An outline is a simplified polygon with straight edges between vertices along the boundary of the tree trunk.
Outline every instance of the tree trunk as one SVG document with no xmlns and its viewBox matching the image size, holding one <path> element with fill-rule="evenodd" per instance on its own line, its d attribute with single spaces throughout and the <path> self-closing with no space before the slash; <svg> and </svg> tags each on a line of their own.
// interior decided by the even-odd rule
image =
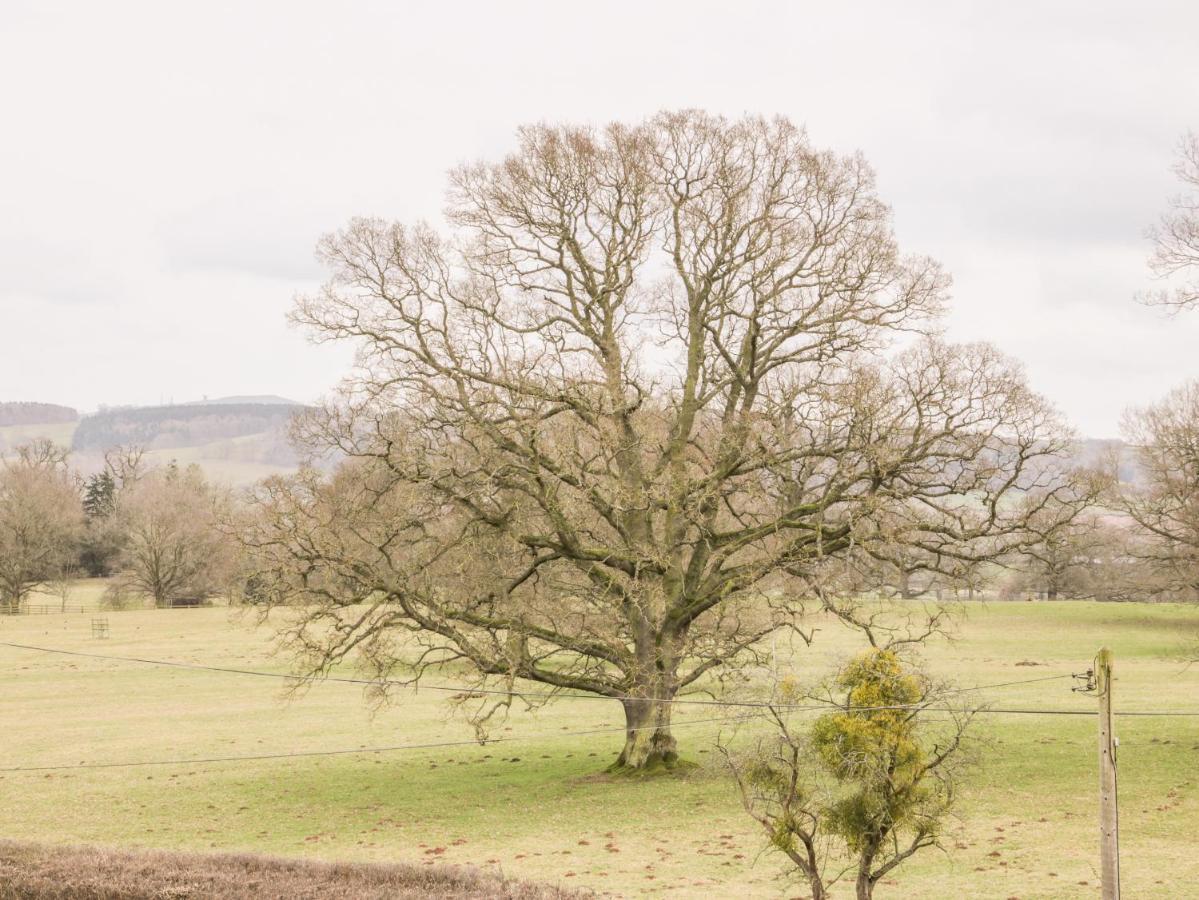
<svg viewBox="0 0 1199 900">
<path fill-rule="evenodd" d="M 1065 580 L 1064 573 L 1060 571 L 1056 571 L 1051 572 L 1046 585 L 1046 598 L 1049 602 L 1059 600 L 1061 587 Z"/>
<path fill-rule="evenodd" d="M 6 590 L 0 594 L 0 614 L 11 615 L 19 614 L 22 598 L 22 594 L 19 589 L 16 591 Z"/>
<path fill-rule="evenodd" d="M 810 900 L 827 900 L 828 896 L 824 884 L 818 875 L 809 875 L 809 885 L 812 895 Z"/>
<path fill-rule="evenodd" d="M 855 900 L 872 900 L 874 887 L 876 882 L 872 875 L 876 857 L 889 829 L 885 829 L 882 833 L 874 830 L 866 836 L 865 844 L 860 848 L 855 886 Z"/>
<path fill-rule="evenodd" d="M 811 896 L 810 900 L 826 900 L 829 896 L 820 874 L 821 870 L 819 857 L 814 844 L 814 836 L 798 831 L 793 832 L 801 847 L 785 846 L 780 848 L 787 855 L 808 881 Z M 768 829 L 773 841 L 775 833 L 772 829 Z"/>
<path fill-rule="evenodd" d="M 682 765 L 671 728 L 673 701 L 678 691 L 678 669 L 684 631 L 673 625 L 652 625 L 640 617 L 634 624 L 636 667 L 628 673 L 630 685 L 621 701 L 626 717 L 626 741 L 618 758 L 607 770 L 612 773 L 654 774 L 677 769 Z M 664 587 L 664 593 L 671 594 L 669 587 Z"/>
<path fill-rule="evenodd" d="M 636 690 L 635 695 L 622 700 L 626 721 L 626 738 L 624 746 L 616 762 L 608 768 L 610 772 L 649 773 L 676 769 L 680 764 L 676 741 L 671 730 L 672 702 L 676 690 L 668 683 L 674 679 L 656 678 L 652 683 Z"/>
</svg>

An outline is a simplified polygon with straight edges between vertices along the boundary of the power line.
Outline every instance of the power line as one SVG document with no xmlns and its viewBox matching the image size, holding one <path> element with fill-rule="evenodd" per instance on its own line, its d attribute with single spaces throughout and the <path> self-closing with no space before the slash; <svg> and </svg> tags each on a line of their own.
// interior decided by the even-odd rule
<svg viewBox="0 0 1199 900">
<path fill-rule="evenodd" d="M 954 688 L 943 692 L 945 693 L 962 693 L 1014 686 L 1071 678 L 1076 677 L 1072 674 L 1058 674 L 1033 678 L 996 683 L 970 687 Z"/>
<path fill-rule="evenodd" d="M 450 741 L 431 743 L 371 748 L 342 749 L 321 751 L 300 751 L 280 753 L 184 759 L 86 763 L 39 766 L 0 768 L 0 773 L 11 773 L 131 767 L 199 764 L 240 761 L 269 760 L 305 757 L 379 753 L 406 750 L 430 749 L 469 745 L 479 745 L 479 741 Z"/>
<path fill-rule="evenodd" d="M 654 729 L 657 725 L 601 728 L 566 732 L 545 732 L 531 735 L 397 745 L 380 747 L 285 752 L 277 753 L 160 760 L 146 760 L 12 767 L 0 768 L 0 774 L 160 766 L 183 766 L 216 763 L 254 761 L 351 755 L 367 755 L 394 752 L 469 746 L 488 746 L 501 743 L 515 743 L 556 738 L 568 738 Z M 949 707 L 906 705 L 863 707 L 847 707 L 825 704 L 820 706 L 790 707 L 793 711 L 827 711 L 834 709 L 851 712 L 894 710 L 956 711 Z M 1096 716 L 1096 711 L 1076 710 L 998 708 L 980 707 L 959 712 L 975 713 L 1082 716 Z M 752 715 L 718 717 L 671 723 L 671 728 L 682 728 L 705 724 L 723 723 L 755 719 Z M 1199 712 L 1178 711 L 1174 712 L 1130 711 L 1121 714 L 1128 716 L 1199 716 Z"/>
<path fill-rule="evenodd" d="M 619 695 L 512 691 L 467 687 L 453 687 L 438 685 L 419 685 L 422 689 L 452 693 L 552 699 L 621 700 L 721 707 L 784 710 L 798 712 L 823 711 L 863 712 L 911 710 L 955 711 L 953 707 L 922 704 L 907 704 L 872 706 L 847 706 L 831 701 L 822 701 L 815 705 L 775 703 L 768 701 L 710 700 L 681 698 L 648 698 Z M 0 642 L 0 646 L 55 654 L 122 662 L 130 662 L 158 666 L 297 681 L 305 679 L 286 674 L 182 662 L 110 655 L 6 642 Z M 1086 710 L 984 707 L 956 711 L 989 714 L 1093 716 L 1097 712 Z M 1060 674 L 942 691 L 946 694 L 971 692 L 1076 677 L 1071 674 Z M 1133 716 L 1192 717 L 1199 716 L 1199 710 L 1149 711 L 1114 711 L 1117 716 Z M 320 680 L 371 686 L 386 685 L 413 686 L 409 682 L 352 678 L 329 675 Z"/>
<path fill-rule="evenodd" d="M 616 700 L 634 700 L 667 704 L 780 709 L 789 707 L 764 701 L 708 700 L 685 698 L 643 698 L 624 695 L 612 695 L 504 690 L 420 684 L 418 689 L 443 692 L 545 699 Z M 5 642 L 0 642 L 0 646 L 35 651 L 111 661 L 128 662 L 176 668 L 288 680 L 295 682 L 305 680 L 300 676 L 202 664 L 101 654 Z M 971 687 L 949 689 L 941 693 L 956 694 L 1071 678 L 1072 674 L 1059 674 Z M 328 675 L 319 680 L 369 686 L 389 685 L 412 686 L 409 682 L 386 679 L 367 679 Z"/>
<path fill-rule="evenodd" d="M 360 755 L 466 746 L 487 746 L 500 743 L 510 743 L 562 737 L 575 737 L 656 729 L 657 725 L 646 726 L 599 728 L 568 732 L 546 732 L 530 735 L 398 745 L 381 747 L 282 752 L 277 753 L 182 759 L 105 762 L 0 768 L 0 774 L 11 773 L 176 765 L 182 766 L 198 764 L 348 755 Z M 751 717 L 741 715 L 718 717 L 672 723 L 671 728 L 681 728 L 704 724 L 721 723 L 741 720 Z"/>
<path fill-rule="evenodd" d="M 840 704 L 834 701 L 823 701 L 818 705 L 779 704 L 763 703 L 760 707 L 779 711 L 808 712 L 812 711 L 829 712 L 836 711 L 848 713 L 886 711 L 921 711 L 952 712 L 976 714 L 1045 715 L 1070 716 L 1097 716 L 1097 711 L 1048 708 L 977 707 L 967 708 L 918 703 L 870 706 L 854 706 Z M 1199 717 L 1199 710 L 1158 711 L 1148 710 L 1144 711 L 1113 711 L 1113 715 L 1137 717 Z"/>
<path fill-rule="evenodd" d="M 658 725 L 603 728 L 473 740 L 444 741 L 370 748 L 355 748 L 183 759 L 126 761 L 0 768 L 0 773 L 15 773 L 156 766 L 181 766 L 217 763 L 367 754 L 519 742 L 548 738 L 575 737 L 646 730 Z M 815 705 L 757 702 L 677 699 L 672 702 L 732 707 L 766 708 L 796 712 L 820 712 L 927 711 L 978 714 L 1072 716 L 1096 716 L 1097 712 L 1090 710 L 979 707 L 963 709 L 934 704 L 905 704 L 870 706 L 844 706 L 828 700 Z M 3 642 L 0 646 L 64 655 L 224 673 L 295 680 L 293 676 L 258 671 L 209 666 L 198 664 L 91 653 Z M 949 693 L 959 693 L 1067 678 L 1071 675 L 1054 675 L 954 690 Z M 1124 716 L 1187 717 L 1199 716 L 1199 711 L 1155 711 L 1136 710 L 1115 713 Z M 671 723 L 672 728 L 753 719 L 749 714 Z M 484 691 L 438 686 L 425 686 L 435 690 L 522 696 L 538 696 L 518 692 Z M 360 684 L 377 684 L 373 681 L 330 676 L 328 680 Z M 620 699 L 581 694 L 565 696 L 583 699 Z M 549 697 L 564 695 L 544 694 Z"/>
</svg>

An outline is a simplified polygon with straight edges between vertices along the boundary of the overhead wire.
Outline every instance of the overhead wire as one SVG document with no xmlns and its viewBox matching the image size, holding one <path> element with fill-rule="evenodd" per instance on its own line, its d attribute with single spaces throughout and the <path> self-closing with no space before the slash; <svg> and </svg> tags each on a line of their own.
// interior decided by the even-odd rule
<svg viewBox="0 0 1199 900">
<path fill-rule="evenodd" d="M 876 706 L 849 706 L 830 701 L 823 701 L 817 704 L 796 704 L 757 700 L 692 699 L 688 697 L 662 698 L 559 692 L 538 692 L 489 689 L 471 686 L 417 685 L 410 682 L 385 679 L 348 678 L 343 676 L 325 675 L 311 680 L 371 686 L 391 685 L 466 695 L 485 695 L 549 699 L 615 700 L 723 707 L 805 711 L 837 710 L 851 712 L 902 710 L 951 710 L 948 706 L 934 706 L 920 703 Z M 310 680 L 303 676 L 185 662 L 113 655 L 0 641 L 0 646 L 40 652 L 104 660 L 286 680 L 294 682 Z M 942 694 L 966 693 L 1078 677 L 1074 674 L 1056 674 L 1031 678 L 966 687 L 946 689 Z M 978 707 L 967 711 L 991 714 L 1098 715 L 1096 711 L 1027 708 Z M 1120 716 L 1199 716 L 1199 710 L 1118 710 L 1113 713 Z"/>
<path fill-rule="evenodd" d="M 186 662 L 104 654 L 7 642 L 0 642 L 0 646 L 26 650 L 104 660 L 286 680 L 297 684 L 309 680 L 316 681 L 353 684 L 365 686 L 400 686 L 433 691 L 472 695 L 515 697 L 535 699 L 565 699 L 651 702 L 664 704 L 754 708 L 796 708 L 792 705 L 757 700 L 725 700 L 684 697 L 664 698 L 640 697 L 621 694 L 612 695 L 563 692 L 503 690 L 469 686 L 453 686 L 421 684 L 391 679 L 371 679 L 329 675 L 312 677 Z M 968 687 L 950 688 L 940 693 L 944 694 L 957 694 L 1072 678 L 1073 674 L 1057 674 Z M 823 704 L 827 707 L 836 704 Z"/>
<path fill-rule="evenodd" d="M 174 765 L 182 766 L 216 763 L 330 756 L 356 754 L 360 755 L 466 746 L 478 746 L 553 738 L 634 732 L 659 726 L 643 726 L 602 728 L 526 735 L 365 748 L 350 748 L 163 760 L 145 760 L 11 767 L 0 768 L 0 773 L 45 772 L 69 770 Z M 664 702 L 735 708 L 747 708 L 794 712 L 836 712 L 919 711 L 1003 715 L 1096 716 L 1098 711 L 1079 709 L 991 707 L 960 708 L 938 703 L 922 703 L 864 706 L 843 705 L 830 700 L 814 704 L 774 703 L 769 701 L 695 700 L 688 698 L 663 698 Z M 185 662 L 113 655 L 0 641 L 0 647 L 102 660 L 297 681 L 302 680 L 293 675 Z M 581 699 L 636 700 L 657 699 L 568 693 L 507 691 L 434 685 L 421 685 L 426 689 L 462 694 Z M 1072 674 L 1060 674 L 948 690 L 942 693 L 964 693 L 1072 678 Z M 1198 717 L 1199 710 L 1119 710 L 1114 715 L 1129 717 Z M 671 728 L 753 719 L 751 713 L 672 723 Z M 326 676 L 320 680 L 365 685 L 379 685 L 379 680 Z M 385 681 L 381 683 L 412 686 L 405 682 Z"/>
<path fill-rule="evenodd" d="M 652 729 L 659 726 L 645 726 L 598 728 L 573 731 L 545 732 L 536 734 L 373 747 L 348 748 L 195 758 L 182 758 L 27 766 L 0 768 L 0 774 L 28 772 L 44 772 L 83 769 L 97 769 L 176 765 L 183 766 L 217 763 L 349 755 L 361 755 L 470 746 L 483 747 L 501 743 L 513 743 L 548 739 L 634 732 Z M 723 723 L 752 718 L 745 715 L 718 717 L 672 723 L 672 729 L 706 724 Z"/>
</svg>

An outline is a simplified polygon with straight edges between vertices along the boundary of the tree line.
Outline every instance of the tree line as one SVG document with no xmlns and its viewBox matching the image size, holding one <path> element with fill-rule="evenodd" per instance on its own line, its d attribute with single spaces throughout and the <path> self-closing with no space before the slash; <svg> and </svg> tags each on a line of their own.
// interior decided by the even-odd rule
<svg viewBox="0 0 1199 900">
<path fill-rule="evenodd" d="M 245 403 L 203 403 L 183 405 L 104 410 L 82 417 L 72 437 L 72 449 L 78 451 L 104 451 L 116 446 L 167 447 L 194 446 L 261 432 L 284 432 L 291 417 L 298 408 L 293 404 L 249 402 Z"/>
<path fill-rule="evenodd" d="M 0 462 L 0 611 L 16 613 L 34 590 L 78 576 L 111 577 L 106 598 L 113 606 L 144 598 L 159 606 L 202 602 L 234 591 L 237 553 L 228 528 L 233 503 L 230 493 L 207 482 L 197 466 L 182 468 L 173 463 L 151 468 L 138 448 L 118 448 L 107 453 L 103 469 L 85 477 L 70 467 L 68 450 L 43 439 L 18 447 L 14 455 Z"/>
</svg>

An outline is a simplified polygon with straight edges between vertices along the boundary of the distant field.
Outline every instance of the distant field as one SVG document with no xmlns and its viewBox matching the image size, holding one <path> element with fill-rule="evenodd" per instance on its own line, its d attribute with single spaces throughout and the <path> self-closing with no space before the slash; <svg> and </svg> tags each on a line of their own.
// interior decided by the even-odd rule
<svg viewBox="0 0 1199 900">
<path fill-rule="evenodd" d="M 720 724 L 685 726 L 678 731 L 684 754 L 703 765 L 687 778 L 615 782 L 599 774 L 621 746 L 616 732 L 573 737 L 569 732 L 621 727 L 619 709 L 608 701 L 563 700 L 536 714 L 517 712 L 498 733 L 513 742 L 386 753 L 141 767 L 0 774 L 7 836 L 24 840 L 164 848 L 242 850 L 328 860 L 472 863 L 521 878 L 633 896 L 708 897 L 795 897 L 807 892 L 780 879 L 783 869 L 742 812 L 711 747 Z M 0 647 L 0 719 L 5 749 L 0 767 L 252 755 L 468 740 L 472 731 L 453 716 L 445 694 L 424 690 L 373 716 L 358 687 L 330 682 L 286 703 L 275 680 L 56 656 Z M 968 786 L 944 854 L 930 853 L 912 863 L 878 895 L 897 898 L 1094 898 L 1097 894 L 1095 722 L 1090 718 L 988 715 L 980 732 L 990 746 Z M 1174 605 L 1105 605 L 1065 602 L 973 606 L 957 641 L 929 648 L 936 671 L 965 686 L 1082 671 L 1102 643 L 1116 651 L 1116 708 L 1199 709 L 1199 667 L 1186 668 L 1180 653 L 1199 631 L 1199 608 Z M 1122 877 L 1127 897 L 1199 898 L 1199 718 L 1120 719 Z M 287 662 L 270 655 L 268 634 L 226 608 L 108 613 L 110 640 L 92 640 L 89 614 L 0 618 L 0 640 L 283 672 Z M 998 706 L 1092 709 L 1095 700 L 1072 693 L 1066 680 L 994 690 L 984 696 Z M 850 634 L 825 621 L 812 648 L 794 652 L 795 669 L 813 676 L 858 647 Z M 712 708 L 681 709 L 683 721 L 711 718 Z"/>
<path fill-rule="evenodd" d="M 78 423 L 73 421 L 68 423 L 29 425 L 16 425 L 0 426 L 0 453 L 36 439 L 49 439 L 63 446 L 70 446 L 71 440 Z"/>
<path fill-rule="evenodd" d="M 224 455 L 226 448 L 233 441 L 221 441 L 211 445 L 153 450 L 146 454 L 146 459 L 153 465 L 165 465 L 174 460 L 180 467 L 194 463 L 200 466 L 209 480 L 235 486 L 246 486 L 273 475 L 287 474 L 295 471 L 295 467 L 230 458 Z M 245 444 L 257 436 L 252 435 L 237 440 Z"/>
</svg>

